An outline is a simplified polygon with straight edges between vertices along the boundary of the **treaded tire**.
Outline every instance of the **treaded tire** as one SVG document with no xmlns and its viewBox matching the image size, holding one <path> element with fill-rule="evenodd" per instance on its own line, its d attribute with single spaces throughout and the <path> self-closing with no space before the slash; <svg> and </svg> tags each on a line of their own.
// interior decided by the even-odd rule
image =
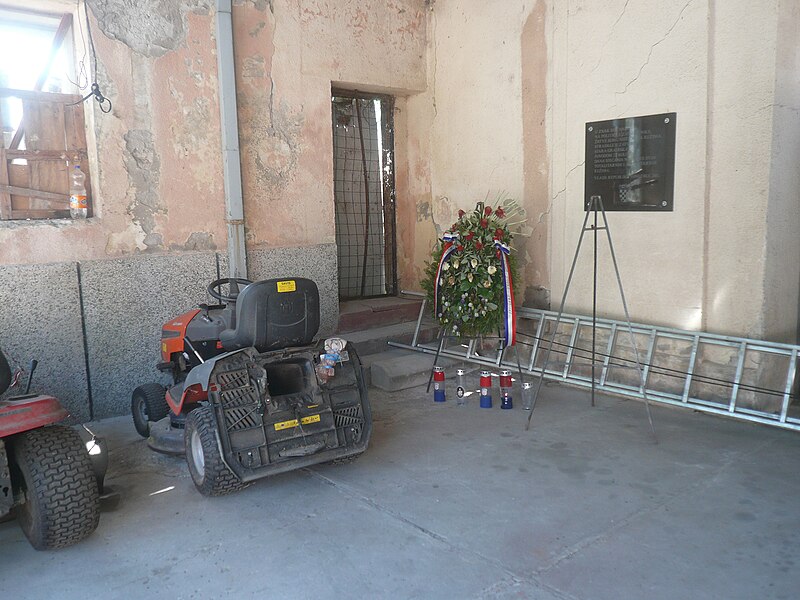
<svg viewBox="0 0 800 600">
<path fill-rule="evenodd" d="M 218 496 L 241 490 L 248 487 L 249 483 L 243 483 L 227 466 L 223 461 L 218 443 L 216 425 L 211 406 L 205 405 L 192 410 L 186 418 L 184 435 L 185 455 L 191 477 L 197 489 L 205 496 Z"/>
<path fill-rule="evenodd" d="M 149 438 L 149 423 L 158 421 L 166 417 L 169 413 L 169 407 L 165 399 L 166 390 L 162 385 L 155 383 L 147 383 L 136 388 L 132 394 L 131 405 L 131 412 L 136 430 L 142 437 Z"/>
<path fill-rule="evenodd" d="M 91 534 L 99 526 L 100 504 L 96 477 L 83 441 L 75 430 L 66 426 L 54 425 L 28 431 L 14 436 L 12 447 L 16 485 L 25 491 L 25 502 L 14 509 L 14 513 L 24 533 L 36 550 L 46 550 L 66 547 L 82 540 Z"/>
</svg>

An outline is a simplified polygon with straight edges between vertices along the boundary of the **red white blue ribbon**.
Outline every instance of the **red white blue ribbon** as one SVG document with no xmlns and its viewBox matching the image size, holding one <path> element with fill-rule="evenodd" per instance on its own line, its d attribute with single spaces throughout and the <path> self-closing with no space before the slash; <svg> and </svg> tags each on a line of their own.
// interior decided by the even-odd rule
<svg viewBox="0 0 800 600">
<path fill-rule="evenodd" d="M 503 281 L 503 301 L 505 330 L 504 335 L 506 347 L 514 345 L 516 341 L 516 319 L 515 306 L 512 282 L 509 259 L 510 249 L 508 245 L 499 240 L 495 239 L 494 244 L 500 254 L 501 266 L 501 270 Z"/>
<path fill-rule="evenodd" d="M 459 233 L 445 232 L 442 238 L 444 243 L 442 255 L 439 262 L 434 283 L 434 316 L 439 317 L 439 311 L 440 282 L 442 278 L 443 266 L 452 253 L 456 251 L 457 247 L 456 243 L 459 237 Z"/>
</svg>

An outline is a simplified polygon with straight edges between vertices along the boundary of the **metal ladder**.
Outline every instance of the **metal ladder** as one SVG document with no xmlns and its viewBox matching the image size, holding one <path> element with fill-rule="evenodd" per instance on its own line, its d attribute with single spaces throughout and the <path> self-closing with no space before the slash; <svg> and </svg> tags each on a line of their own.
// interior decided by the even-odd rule
<svg viewBox="0 0 800 600">
<path fill-rule="evenodd" d="M 599 339 L 606 338 L 604 349 L 597 352 L 602 361 L 594 388 L 609 393 L 650 401 L 800 431 L 800 402 L 792 403 L 792 389 L 795 382 L 800 346 L 632 323 L 632 329 L 643 368 L 643 390 L 637 368 L 626 354 L 633 353 L 626 321 L 597 318 L 596 325 Z M 581 333 L 591 333 L 592 317 L 565 313 L 559 321 L 554 347 L 544 375 L 546 379 L 591 388 L 591 376 L 581 372 L 591 370 L 589 342 L 581 342 Z M 545 346 L 550 339 L 558 316 L 556 312 L 518 307 L 518 344 L 524 371 L 540 375 Z M 496 368 L 506 366 L 513 371 L 517 368 L 516 360 L 504 355 L 503 349 L 483 354 L 476 348 L 476 339 L 465 344 L 443 345 L 441 355 Z M 434 323 L 423 300 L 411 345 L 389 341 L 390 346 L 432 354 L 437 353 L 438 343 L 418 343 L 420 328 Z M 403 292 L 420 297 L 419 293 Z"/>
</svg>

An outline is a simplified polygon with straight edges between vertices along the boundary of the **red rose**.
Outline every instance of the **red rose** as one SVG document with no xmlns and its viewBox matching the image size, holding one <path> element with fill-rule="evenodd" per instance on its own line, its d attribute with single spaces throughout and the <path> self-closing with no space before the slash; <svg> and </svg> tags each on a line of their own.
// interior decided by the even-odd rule
<svg viewBox="0 0 800 600">
<path fill-rule="evenodd" d="M 491 215 L 492 211 L 492 208 L 488 206 L 486 206 L 484 212 L 485 216 L 487 216 Z"/>
<path fill-rule="evenodd" d="M 465 215 L 465 211 L 463 210 L 459 210 L 458 213 L 459 218 L 463 217 Z"/>
<path fill-rule="evenodd" d="M 469 232 L 466 237 L 467 240 L 472 240 L 474 237 L 474 232 Z"/>
<path fill-rule="evenodd" d="M 475 243 L 475 247 L 477 250 L 481 250 L 483 248 L 483 244 L 479 241 Z"/>
<path fill-rule="evenodd" d="M 457 247 L 457 251 L 461 252 L 462 250 L 463 252 L 464 246 L 459 244 Z"/>
<path fill-rule="evenodd" d="M 500 208 L 499 208 L 495 211 L 497 216 L 500 218 L 504 218 L 505 214 L 505 213 L 502 207 Z"/>
<path fill-rule="evenodd" d="M 484 228 L 485 228 L 488 226 L 488 222 L 486 218 L 480 220 L 480 226 Z"/>
<path fill-rule="evenodd" d="M 504 233 L 503 229 L 499 228 L 495 230 L 495 238 L 501 240 L 503 239 Z"/>
</svg>

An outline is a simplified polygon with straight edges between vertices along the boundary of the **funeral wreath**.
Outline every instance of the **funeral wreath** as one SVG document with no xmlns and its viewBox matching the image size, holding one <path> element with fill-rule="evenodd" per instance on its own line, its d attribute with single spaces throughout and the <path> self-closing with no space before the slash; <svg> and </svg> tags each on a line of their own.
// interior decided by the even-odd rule
<svg viewBox="0 0 800 600">
<path fill-rule="evenodd" d="M 435 317 L 443 328 L 449 330 L 452 335 L 472 337 L 486 335 L 504 334 L 508 345 L 514 344 L 514 302 L 513 283 L 515 271 L 515 260 L 512 254 L 513 229 L 525 221 L 523 211 L 513 200 L 505 199 L 492 205 L 479 201 L 471 212 L 460 210 L 458 219 L 442 236 L 432 251 L 431 261 L 426 264 L 426 278 L 421 282 Z"/>
</svg>

